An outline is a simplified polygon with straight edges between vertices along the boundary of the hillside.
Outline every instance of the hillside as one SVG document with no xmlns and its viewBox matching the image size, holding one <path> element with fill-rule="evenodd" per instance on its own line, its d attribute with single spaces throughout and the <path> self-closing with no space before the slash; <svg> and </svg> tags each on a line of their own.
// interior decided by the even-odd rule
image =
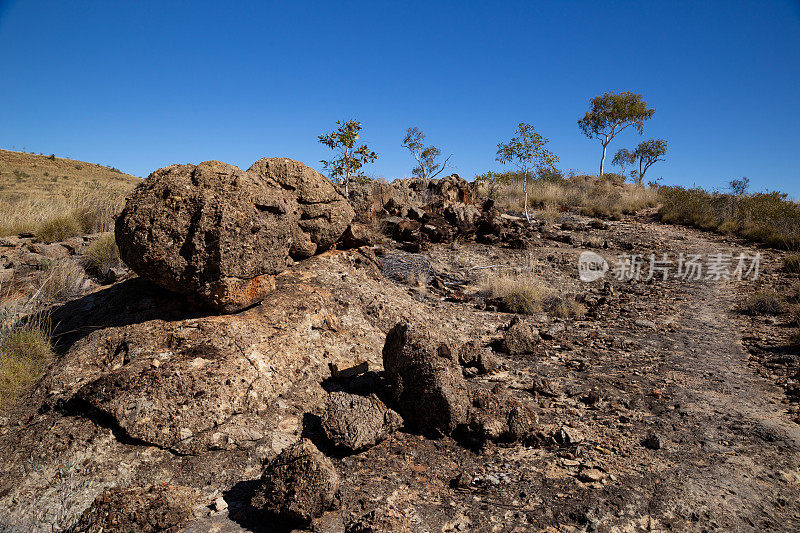
<svg viewBox="0 0 800 533">
<path fill-rule="evenodd" d="M 24 234 L 36 234 L 42 241 L 49 242 L 60 240 L 82 233 L 89 233 L 108 230 L 112 219 L 128 192 L 130 192 L 141 179 L 107 166 L 70 159 L 4 150 L 0 150 L 0 236 Z"/>
<path fill-rule="evenodd" d="M 139 178 L 113 168 L 93 163 L 44 155 L 4 150 L 0 150 L 0 199 L 8 201 L 35 198 L 68 197 L 89 187 L 95 188 L 99 187 L 126 193 L 138 182 Z"/>
</svg>

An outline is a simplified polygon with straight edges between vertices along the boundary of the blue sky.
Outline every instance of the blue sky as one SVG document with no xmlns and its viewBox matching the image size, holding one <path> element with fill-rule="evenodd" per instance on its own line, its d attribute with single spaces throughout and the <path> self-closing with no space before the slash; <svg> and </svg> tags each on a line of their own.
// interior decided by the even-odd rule
<svg viewBox="0 0 800 533">
<path fill-rule="evenodd" d="M 667 161 L 651 167 L 648 177 L 663 177 L 663 182 L 721 188 L 732 177 L 749 176 L 753 189 L 780 189 L 800 198 L 800 2 L 794 0 L 675 2 L 520 1 L 290 2 L 53 2 L 0 0 L 0 102 L 0 147 L 55 154 L 107 164 L 141 176 L 170 163 L 219 159 L 245 168 L 261 156 L 289 156 L 317 168 L 329 152 L 315 137 L 334 128 L 335 120 L 353 117 L 365 124 L 363 137 L 380 155 L 367 173 L 388 178 L 408 176 L 413 161 L 400 145 L 404 129 L 416 124 L 446 153 L 453 153 L 454 170 L 467 178 L 500 166 L 495 160 L 496 142 L 510 138 L 518 122 L 530 122 L 548 139 L 563 168 L 597 173 L 601 145 L 583 136 L 576 125 L 592 97 L 607 91 L 638 91 L 658 111 L 646 127 L 644 138 L 663 137 L 670 143 Z M 627 131 L 612 142 L 610 154 L 644 140 Z"/>
</svg>

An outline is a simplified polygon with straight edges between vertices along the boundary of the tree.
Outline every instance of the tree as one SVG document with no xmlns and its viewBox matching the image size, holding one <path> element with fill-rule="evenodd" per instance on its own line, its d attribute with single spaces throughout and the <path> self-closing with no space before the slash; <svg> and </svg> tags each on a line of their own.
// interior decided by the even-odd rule
<svg viewBox="0 0 800 533">
<path fill-rule="evenodd" d="M 349 197 L 349 185 L 352 178 L 363 176 L 361 169 L 364 164 L 374 163 L 378 155 L 364 144 L 356 148 L 355 143 L 360 137 L 359 133 L 362 128 L 361 122 L 352 119 L 345 122 L 337 121 L 337 129 L 330 133 L 317 137 L 320 142 L 338 153 L 338 158 L 329 161 L 323 160 L 321 162 L 326 170 L 329 170 L 331 179 L 344 184 L 345 188 L 345 195 Z"/>
<path fill-rule="evenodd" d="M 630 92 L 614 93 L 608 92 L 602 95 L 592 98 L 590 102 L 591 108 L 578 123 L 581 130 L 587 137 L 600 140 L 603 148 L 600 166 L 600 176 L 602 178 L 607 147 L 616 135 L 630 126 L 634 127 L 639 134 L 643 134 L 644 121 L 650 119 L 655 114 L 655 109 L 648 109 L 646 103 L 641 95 Z"/>
<path fill-rule="evenodd" d="M 496 160 L 502 163 L 513 163 L 520 171 L 522 176 L 524 199 L 524 212 L 526 219 L 530 224 L 530 217 L 528 209 L 528 193 L 527 186 L 532 170 L 539 172 L 544 169 L 554 169 L 559 159 L 544 147 L 549 141 L 535 131 L 532 125 L 525 123 L 520 123 L 515 136 L 508 143 L 498 143 L 498 147 Z"/>
<path fill-rule="evenodd" d="M 738 179 L 732 179 L 728 183 L 733 195 L 738 197 L 745 196 L 749 188 L 749 181 L 750 181 L 748 177 L 742 177 Z"/>
<path fill-rule="evenodd" d="M 439 148 L 432 145 L 426 147 L 423 143 L 425 136 L 417 127 L 409 127 L 403 140 L 402 146 L 408 149 L 417 162 L 417 166 L 412 169 L 412 175 L 425 179 L 433 178 L 439 174 L 445 169 L 452 154 L 447 157 L 441 165 L 437 162 L 442 153 Z"/>
<path fill-rule="evenodd" d="M 632 169 L 631 174 L 636 183 L 641 185 L 646 172 L 652 165 L 659 161 L 665 161 L 662 157 L 666 154 L 667 148 L 667 141 L 663 139 L 650 139 L 639 144 L 633 152 L 627 149 L 621 149 L 616 153 L 612 163 L 621 167 L 624 171 L 625 167 L 638 161 L 638 171 Z"/>
</svg>

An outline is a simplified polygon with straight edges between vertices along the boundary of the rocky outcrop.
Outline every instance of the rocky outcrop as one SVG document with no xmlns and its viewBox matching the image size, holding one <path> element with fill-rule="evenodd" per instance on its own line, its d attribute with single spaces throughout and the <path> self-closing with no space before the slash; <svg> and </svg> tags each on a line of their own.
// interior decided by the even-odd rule
<svg viewBox="0 0 800 533">
<path fill-rule="evenodd" d="M 81 516 L 76 531 L 88 533 L 154 533 L 158 532 L 175 533 L 194 518 L 193 508 L 197 505 L 200 494 L 198 490 L 187 487 L 171 485 L 157 485 L 146 487 L 134 487 L 122 489 L 106 489 Z"/>
<path fill-rule="evenodd" d="M 329 442 L 336 447 L 351 452 L 356 452 L 364 450 L 383 440 L 394 431 L 402 426 L 402 418 L 394 411 L 388 408 L 374 395 L 368 397 L 342 392 L 333 392 L 330 397 L 321 418 L 321 426 L 324 433 Z"/>
<path fill-rule="evenodd" d="M 456 367 L 451 346 L 443 341 L 446 337 L 434 335 L 430 329 L 404 322 L 398 324 L 388 333 L 383 351 L 383 362 L 391 394 L 405 420 L 424 433 L 451 434 L 460 424 L 465 423 L 469 406 L 469 395 L 460 370 Z"/>
<path fill-rule="evenodd" d="M 285 158 L 267 158 L 257 161 L 247 172 L 214 160 L 196 165 L 173 165 L 154 172 L 129 195 L 125 208 L 116 221 L 115 235 L 122 259 L 138 274 L 169 290 L 186 294 L 199 302 L 226 313 L 235 312 L 258 302 L 274 288 L 274 275 L 286 269 L 291 257 L 305 258 L 330 247 L 342 234 L 353 217 L 353 210 L 324 176 L 300 163 Z"/>
<path fill-rule="evenodd" d="M 286 449 L 267 466 L 255 491 L 251 500 L 251 506 L 266 516 L 276 518 L 291 524 L 306 525 L 333 506 L 339 489 L 339 476 L 332 462 L 315 447 L 311 441 L 305 439 Z"/>
<path fill-rule="evenodd" d="M 533 323 L 529 320 L 522 319 L 515 317 L 504 331 L 500 347 L 503 352 L 511 355 L 530 354 L 534 352 L 536 346 L 540 341 L 540 335 L 538 329 L 534 327 Z"/>
<path fill-rule="evenodd" d="M 491 389 L 476 389 L 471 393 L 472 404 L 465 430 L 469 436 L 479 442 L 487 440 L 512 442 L 521 440 L 530 435 L 537 429 L 537 415 L 531 408 L 510 395 L 504 387 L 497 385 Z"/>
</svg>

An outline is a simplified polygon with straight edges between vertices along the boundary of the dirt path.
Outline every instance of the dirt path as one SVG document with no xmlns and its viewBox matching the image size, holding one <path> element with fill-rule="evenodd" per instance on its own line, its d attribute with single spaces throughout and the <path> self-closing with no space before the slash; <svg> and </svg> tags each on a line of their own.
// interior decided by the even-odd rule
<svg viewBox="0 0 800 533">
<path fill-rule="evenodd" d="M 671 390 L 675 408 L 659 414 L 668 439 L 680 442 L 685 458 L 675 471 L 664 475 L 665 489 L 654 493 L 654 503 L 664 508 L 690 506 L 699 524 L 705 515 L 711 520 L 702 527 L 717 527 L 728 530 L 800 530 L 800 508 L 797 503 L 800 459 L 800 426 L 789 420 L 781 403 L 784 391 L 757 375 L 748 365 L 748 355 L 742 346 L 741 320 L 734 314 L 737 292 L 747 288 L 732 282 L 698 282 L 689 284 L 688 296 L 679 308 L 674 321 L 676 328 L 665 335 L 650 335 L 646 342 L 660 362 L 657 373 L 675 380 Z M 649 229 L 676 244 L 680 251 L 705 254 L 722 252 L 755 254 L 756 250 L 710 241 L 704 234 L 654 224 Z"/>
</svg>

